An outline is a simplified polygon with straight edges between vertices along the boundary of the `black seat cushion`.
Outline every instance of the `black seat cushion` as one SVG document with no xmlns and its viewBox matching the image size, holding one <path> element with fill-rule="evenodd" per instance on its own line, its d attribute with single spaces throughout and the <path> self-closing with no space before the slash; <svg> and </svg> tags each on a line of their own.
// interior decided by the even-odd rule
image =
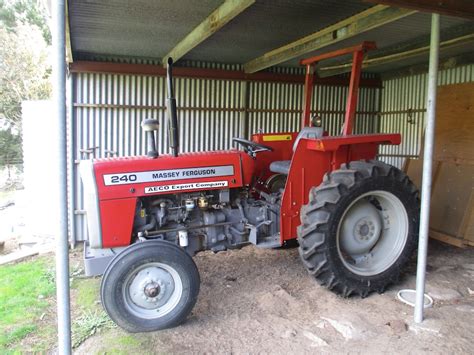
<svg viewBox="0 0 474 355">
<path fill-rule="evenodd" d="M 288 175 L 290 167 L 291 160 L 286 160 L 282 161 L 275 161 L 270 164 L 270 171 L 276 173 Z"/>
</svg>

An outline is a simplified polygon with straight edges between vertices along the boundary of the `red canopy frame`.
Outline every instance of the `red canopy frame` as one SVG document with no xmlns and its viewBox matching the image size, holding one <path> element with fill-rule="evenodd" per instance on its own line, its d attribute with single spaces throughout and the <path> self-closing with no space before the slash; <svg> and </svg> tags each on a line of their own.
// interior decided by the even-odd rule
<svg viewBox="0 0 474 355">
<path fill-rule="evenodd" d="M 302 128 L 310 125 L 310 120 L 312 99 L 314 84 L 314 66 L 319 62 L 323 60 L 353 53 L 353 58 L 348 97 L 346 107 L 345 119 L 343 129 L 343 135 L 351 135 L 356 111 L 358 96 L 358 92 L 360 81 L 363 57 L 365 53 L 369 50 L 377 48 L 375 42 L 365 41 L 358 45 L 333 51 L 301 60 L 300 64 L 306 66 L 305 87 L 302 122 Z"/>
</svg>

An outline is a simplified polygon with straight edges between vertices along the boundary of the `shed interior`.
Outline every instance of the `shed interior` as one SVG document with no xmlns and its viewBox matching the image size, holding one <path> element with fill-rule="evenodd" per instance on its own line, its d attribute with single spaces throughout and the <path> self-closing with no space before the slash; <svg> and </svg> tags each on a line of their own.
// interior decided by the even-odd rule
<svg viewBox="0 0 474 355">
<path fill-rule="evenodd" d="M 401 146 L 384 146 L 379 153 L 379 158 L 402 169 L 407 160 L 419 158 L 425 120 L 429 40 L 431 15 L 423 5 L 427 1 L 411 1 L 418 8 L 392 7 L 385 5 L 398 1 L 326 0 L 240 0 L 136 1 L 115 0 L 111 1 L 67 1 L 67 43 L 70 77 L 71 161 L 96 157 L 139 155 L 145 153 L 145 138 L 139 127 L 142 119 L 152 117 L 162 121 L 158 137 L 160 153 L 167 153 L 165 109 L 166 94 L 163 63 L 170 54 L 176 58 L 176 85 L 180 124 L 181 152 L 232 148 L 231 137 L 247 137 L 256 131 L 271 132 L 299 130 L 303 98 L 304 69 L 298 62 L 303 58 L 354 45 L 364 41 L 376 41 L 377 49 L 366 54 L 357 112 L 355 133 L 402 133 L 403 140 Z M 441 14 L 441 34 L 439 86 L 474 82 L 474 5 L 460 0 L 458 9 L 432 8 Z M 339 134 L 344 115 L 350 57 L 343 57 L 318 63 L 312 111 L 322 116 L 325 129 L 332 134 Z M 70 212 L 72 240 L 79 241 L 87 238 L 83 206 L 81 183 L 73 165 L 70 173 L 74 207 Z M 474 242 L 474 235 L 471 241 L 461 242 L 463 246 Z"/>
<path fill-rule="evenodd" d="M 472 138 L 474 63 L 474 3 L 470 0 L 439 1 L 421 0 L 183 0 L 169 1 L 84 0 L 66 2 L 66 52 L 68 60 L 68 190 L 61 179 L 62 201 L 68 202 L 68 224 L 62 212 L 60 229 L 63 236 L 68 232 L 71 243 L 87 240 L 86 215 L 78 165 L 82 159 L 144 155 L 146 141 L 139 123 L 146 118 L 157 118 L 161 123 L 158 138 L 160 154 L 168 154 L 166 108 L 165 62 L 170 55 L 176 62 L 175 77 L 181 152 L 232 149 L 232 137 L 248 137 L 255 132 L 299 131 L 303 102 L 304 68 L 299 65 L 301 59 L 367 41 L 377 42 L 377 49 L 366 54 L 357 107 L 355 133 L 402 133 L 402 143 L 398 146 L 383 146 L 377 158 L 407 171 L 414 180 L 419 179 L 420 154 L 427 117 L 428 65 L 431 13 L 441 14 L 441 38 L 438 82 L 441 107 L 437 117 L 443 124 L 436 134 L 446 146 L 435 146 L 433 178 L 434 186 L 430 236 L 460 247 L 474 245 L 474 212 Z M 214 311 L 203 328 L 198 318 L 189 323 L 184 339 L 180 328 L 146 340 L 150 346 L 182 352 L 198 348 L 205 352 L 268 349 L 290 353 L 330 345 L 335 350 L 381 352 L 389 347 L 402 351 L 438 351 L 443 348 L 470 349 L 472 290 L 465 285 L 472 280 L 472 254 L 436 243 L 429 266 L 428 292 L 435 295 L 440 307 L 432 309 L 434 316 L 422 325 L 413 324 L 404 307 L 395 301 L 396 289 L 361 301 L 361 307 L 354 307 L 352 300 L 336 299 L 316 287 L 300 285 L 295 250 L 263 254 L 255 248 L 246 248 L 239 252 L 220 253 L 216 264 L 207 263 L 207 255 L 197 258 L 209 278 L 223 285 L 204 280 L 202 309 Z M 348 88 L 349 56 L 322 62 L 318 65 L 311 111 L 322 116 L 324 129 L 334 136 L 340 134 Z M 69 320 L 65 315 L 69 305 L 68 242 L 58 236 L 58 333 L 60 341 L 65 343 Z M 417 281 L 417 309 L 422 310 L 426 265 L 426 233 L 421 233 Z M 64 130 L 63 67 L 55 63 L 58 70 L 58 126 Z M 60 3 L 54 19 L 63 34 L 63 10 Z M 414 276 L 399 284 L 403 288 L 414 288 Z M 61 142 L 61 169 L 66 144 Z M 62 47 L 58 44 L 60 61 L 64 64 Z M 112 331 L 113 343 L 121 343 Z M 241 310 L 247 307 L 250 311 L 244 317 Z M 433 16 L 434 29 L 440 17 Z M 430 114 L 429 128 L 434 121 Z"/>
</svg>

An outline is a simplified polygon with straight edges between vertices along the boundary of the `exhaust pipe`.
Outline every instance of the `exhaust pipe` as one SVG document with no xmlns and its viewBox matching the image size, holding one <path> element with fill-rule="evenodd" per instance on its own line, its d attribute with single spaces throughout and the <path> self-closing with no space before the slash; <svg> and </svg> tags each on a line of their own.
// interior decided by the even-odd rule
<svg viewBox="0 0 474 355">
<path fill-rule="evenodd" d="M 176 157 L 178 156 L 179 144 L 179 137 L 178 124 L 177 113 L 176 100 L 174 94 L 172 72 L 173 59 L 170 57 L 167 62 L 167 87 L 168 91 L 167 106 L 168 125 L 169 137 L 169 144 L 172 151 L 172 155 Z"/>
</svg>

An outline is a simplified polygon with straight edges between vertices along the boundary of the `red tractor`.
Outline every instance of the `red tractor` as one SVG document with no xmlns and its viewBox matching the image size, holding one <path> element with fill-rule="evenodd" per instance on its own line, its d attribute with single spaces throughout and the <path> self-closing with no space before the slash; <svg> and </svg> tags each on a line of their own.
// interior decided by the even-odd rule
<svg viewBox="0 0 474 355">
<path fill-rule="evenodd" d="M 173 96 L 172 61 L 168 62 L 168 99 L 169 137 L 172 154 L 158 156 L 155 141 L 156 120 L 145 120 L 141 125 L 147 133 L 148 156 L 99 159 L 81 162 L 80 169 L 85 195 L 89 237 L 85 251 L 86 271 L 103 275 L 101 290 L 102 303 L 110 317 L 120 326 L 130 332 L 152 331 L 175 326 L 184 321 L 196 302 L 200 286 L 200 277 L 192 256 L 203 250 L 220 251 L 249 244 L 264 248 L 277 248 L 297 239 L 302 262 L 308 271 L 320 284 L 345 297 L 355 294 L 365 297 L 372 291 L 383 292 L 388 285 L 398 280 L 401 270 L 411 256 L 416 246 L 419 220 L 419 205 L 418 190 L 404 173 L 396 168 L 375 160 L 379 144 L 400 144 L 400 134 L 351 135 L 354 118 L 363 52 L 375 46 L 368 41 L 358 46 L 301 61 L 307 69 L 302 131 L 295 133 L 254 134 L 251 140 L 233 138 L 243 149 L 178 154 L 178 145 L 176 102 Z M 342 54 L 354 54 L 345 122 L 340 136 L 329 136 L 322 130 L 319 117 L 310 117 L 313 69 L 315 62 Z"/>
</svg>

